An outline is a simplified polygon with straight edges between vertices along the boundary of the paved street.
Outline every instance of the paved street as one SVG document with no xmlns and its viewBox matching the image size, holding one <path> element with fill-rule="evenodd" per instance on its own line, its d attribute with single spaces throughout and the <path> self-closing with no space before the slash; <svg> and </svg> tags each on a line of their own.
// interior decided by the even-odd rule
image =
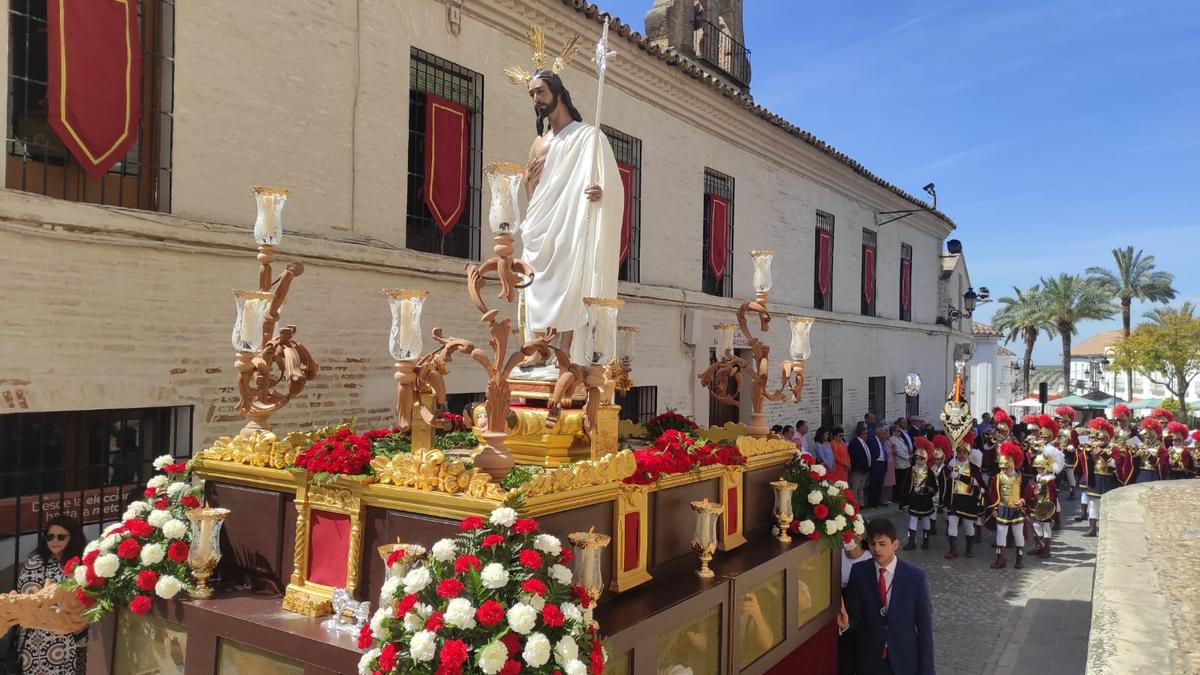
<svg viewBox="0 0 1200 675">
<path fill-rule="evenodd" d="M 1071 521 L 1077 505 L 1066 505 L 1061 531 L 1056 532 L 1050 560 L 1042 560 L 1028 554 L 1022 571 L 1011 568 L 1016 556 L 1010 548 L 1008 555 L 1009 567 L 998 571 L 990 568 L 995 552 L 988 539 L 995 537 L 994 531 L 984 530 L 984 543 L 975 546 L 975 558 L 943 559 L 947 546 L 944 521 L 939 522 L 929 550 L 901 551 L 901 557 L 927 571 L 934 608 L 934 636 L 937 673 L 945 675 L 1023 675 L 1031 672 L 1070 675 L 1084 672 L 1091 612 L 1091 586 L 1096 540 L 1082 537 L 1084 524 Z M 893 520 L 904 538 L 907 534 L 907 514 L 897 510 L 894 505 L 865 511 L 868 518 L 882 515 Z"/>
</svg>

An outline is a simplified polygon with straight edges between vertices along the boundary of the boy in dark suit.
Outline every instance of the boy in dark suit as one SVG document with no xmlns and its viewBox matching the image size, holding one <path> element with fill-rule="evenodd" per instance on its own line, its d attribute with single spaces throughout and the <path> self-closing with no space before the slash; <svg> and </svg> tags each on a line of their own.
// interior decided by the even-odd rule
<svg viewBox="0 0 1200 675">
<path fill-rule="evenodd" d="M 925 572 L 898 559 L 896 553 L 900 545 L 894 523 L 881 517 L 868 522 L 866 534 L 874 560 L 873 564 L 856 565 L 852 568 L 838 620 L 839 631 L 844 631 L 853 625 L 857 634 L 857 674 L 862 675 L 934 675 L 932 632 L 932 611 Z"/>
</svg>

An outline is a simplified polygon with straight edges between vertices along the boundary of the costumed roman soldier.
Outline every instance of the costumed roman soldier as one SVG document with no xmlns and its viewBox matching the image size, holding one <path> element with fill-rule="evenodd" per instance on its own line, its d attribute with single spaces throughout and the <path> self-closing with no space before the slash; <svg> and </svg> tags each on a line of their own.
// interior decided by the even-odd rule
<svg viewBox="0 0 1200 675">
<path fill-rule="evenodd" d="M 1000 446 L 998 462 L 1000 473 L 996 475 L 989 485 L 986 506 L 992 513 L 996 526 L 996 559 L 992 565 L 994 569 L 1006 568 L 1005 547 L 1010 529 L 1016 549 L 1017 556 L 1014 568 L 1023 568 L 1025 509 L 1027 499 L 1033 499 L 1032 491 L 1028 490 L 1026 479 L 1019 471 L 1026 457 L 1020 446 L 1011 442 L 1006 442 Z"/>
<path fill-rule="evenodd" d="M 1187 446 L 1189 431 L 1186 425 L 1180 422 L 1172 421 L 1166 427 L 1167 433 L 1169 468 L 1168 478 L 1173 479 L 1191 478 L 1195 476 L 1196 469 L 1191 451 Z"/>
<path fill-rule="evenodd" d="M 929 549 L 929 540 L 930 518 L 935 510 L 934 501 L 937 490 L 937 480 L 928 466 L 928 460 L 934 449 L 933 444 L 924 437 L 917 437 L 914 441 L 915 446 L 907 509 L 909 513 L 909 538 L 903 550 L 910 551 L 916 549 L 916 534 L 919 526 L 923 534 L 921 549 Z"/>
<path fill-rule="evenodd" d="M 997 407 L 992 410 L 992 428 L 983 440 L 982 454 L 983 454 L 982 464 L 985 482 L 999 471 L 997 464 L 999 446 L 1004 442 L 1010 440 L 1012 436 L 1013 420 L 1003 409 Z"/>
<path fill-rule="evenodd" d="M 1089 526 L 1083 537 L 1097 537 L 1100 513 L 1100 502 L 1104 494 L 1113 489 L 1127 483 L 1132 472 L 1132 463 L 1126 453 L 1118 447 L 1114 447 L 1110 441 L 1116 430 L 1106 420 L 1099 418 L 1089 421 L 1090 441 L 1086 448 L 1086 457 L 1089 481 L 1087 489 Z"/>
<path fill-rule="evenodd" d="M 1163 429 L 1162 420 L 1156 416 L 1150 416 L 1143 419 L 1140 424 L 1141 436 L 1141 443 L 1132 451 L 1135 458 L 1136 474 L 1135 482 L 1139 483 L 1162 479 L 1166 479 L 1169 471 L 1169 456 L 1168 451 L 1160 439 Z"/>
<path fill-rule="evenodd" d="M 932 439 L 934 447 L 929 464 L 930 470 L 934 477 L 936 489 L 935 496 L 935 503 L 936 513 L 931 518 L 931 524 L 929 530 L 930 536 L 936 536 L 938 516 L 944 512 L 948 505 L 946 494 L 947 475 L 946 462 L 953 454 L 951 441 L 947 435 L 939 434 Z"/>
<path fill-rule="evenodd" d="M 1114 434 L 1112 438 L 1112 445 L 1133 448 L 1140 444 L 1137 428 L 1132 422 L 1132 411 L 1127 404 L 1116 404 L 1113 409 L 1113 417 L 1112 424 L 1114 428 Z"/>
<path fill-rule="evenodd" d="M 1191 435 L 1192 443 L 1189 449 L 1192 457 L 1193 466 L 1200 467 L 1200 429 L 1191 431 Z M 1197 474 L 1200 474 L 1200 469 L 1197 469 Z"/>
<path fill-rule="evenodd" d="M 973 557 L 972 549 L 975 542 L 976 522 L 983 513 L 983 498 L 985 487 L 981 474 L 981 469 L 969 461 L 970 441 L 957 445 L 954 456 L 947 465 L 946 483 L 948 524 L 947 531 L 949 548 L 944 558 L 951 559 L 959 557 L 957 544 L 960 521 L 965 534 L 965 557 Z"/>
<path fill-rule="evenodd" d="M 1074 428 L 1077 416 L 1075 409 L 1064 405 L 1054 408 L 1054 419 L 1058 425 L 1060 430 L 1057 437 L 1057 446 L 1064 455 L 1066 475 L 1066 481 L 1069 488 L 1068 499 L 1074 499 L 1077 485 L 1078 467 L 1078 451 L 1080 447 L 1079 435 Z"/>
<path fill-rule="evenodd" d="M 1058 449 L 1052 446 L 1045 446 L 1042 453 L 1033 458 L 1037 473 L 1033 482 L 1032 517 L 1032 528 L 1035 539 L 1033 554 L 1044 557 L 1049 557 L 1053 530 L 1053 522 L 1059 507 L 1057 477 L 1064 468 L 1065 462 L 1063 455 Z"/>
</svg>

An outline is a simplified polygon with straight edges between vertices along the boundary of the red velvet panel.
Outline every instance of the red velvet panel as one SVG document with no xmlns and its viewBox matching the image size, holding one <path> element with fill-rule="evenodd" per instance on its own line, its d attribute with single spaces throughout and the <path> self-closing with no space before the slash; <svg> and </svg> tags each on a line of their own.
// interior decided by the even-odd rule
<svg viewBox="0 0 1200 675">
<path fill-rule="evenodd" d="M 623 571 L 630 571 L 638 567 L 640 535 L 640 512 L 631 512 L 624 515 L 624 551 L 622 565 Z"/>
<path fill-rule="evenodd" d="M 838 674 L 837 633 L 836 623 L 832 621 L 817 632 L 798 648 L 767 671 L 767 675 L 794 675 L 798 673 L 805 675 L 834 675 Z"/>
<path fill-rule="evenodd" d="M 727 534 L 732 534 L 737 531 L 739 514 L 738 508 L 739 504 L 738 491 L 736 487 L 730 487 L 727 489 L 726 504 L 726 518 Z"/>
<path fill-rule="evenodd" d="M 345 587 L 351 525 L 349 515 L 326 512 L 313 509 L 310 516 L 311 528 L 309 552 L 308 581 L 332 587 Z"/>
</svg>

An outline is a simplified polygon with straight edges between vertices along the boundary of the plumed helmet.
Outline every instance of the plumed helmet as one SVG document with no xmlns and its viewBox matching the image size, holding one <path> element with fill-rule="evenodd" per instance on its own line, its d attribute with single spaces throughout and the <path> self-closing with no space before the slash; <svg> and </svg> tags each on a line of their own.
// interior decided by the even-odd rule
<svg viewBox="0 0 1200 675">
<path fill-rule="evenodd" d="M 1044 454 L 1038 454 L 1033 458 L 1032 463 L 1033 467 L 1039 471 L 1039 472 L 1044 471 L 1048 468 L 1050 460 Z"/>
<path fill-rule="evenodd" d="M 1059 430 L 1059 425 L 1051 416 L 1043 414 L 1038 416 L 1038 425 L 1040 428 L 1040 434 L 1043 439 L 1051 439 L 1057 437 Z"/>
<path fill-rule="evenodd" d="M 917 436 L 914 442 L 915 447 L 914 456 L 918 461 L 924 463 L 932 452 L 933 448 L 933 444 L 924 436 Z"/>
<path fill-rule="evenodd" d="M 932 442 L 934 447 L 933 456 L 935 463 L 940 460 L 943 460 L 953 453 L 949 437 L 939 434 L 934 436 Z"/>
<path fill-rule="evenodd" d="M 1167 433 L 1179 440 L 1186 439 L 1189 431 L 1187 425 L 1176 421 L 1172 421 L 1167 424 Z"/>
<path fill-rule="evenodd" d="M 1193 441 L 1200 442 L 1200 429 L 1191 431 L 1191 438 Z"/>
<path fill-rule="evenodd" d="M 1149 416 L 1160 419 L 1167 423 L 1175 421 L 1173 413 L 1165 408 L 1154 408 Z"/>
<path fill-rule="evenodd" d="M 1068 420 L 1073 423 L 1076 420 L 1077 416 L 1075 409 L 1070 406 L 1062 405 L 1055 407 L 1054 416 L 1060 420 Z"/>
<path fill-rule="evenodd" d="M 1010 430 L 1013 424 L 1013 420 L 1009 414 L 1001 408 L 997 407 L 992 409 L 992 418 L 993 426 L 997 427 L 1002 426 Z"/>
<path fill-rule="evenodd" d="M 998 463 L 1001 469 L 1013 468 L 1018 470 L 1024 462 L 1024 455 L 1020 446 L 1015 443 L 1009 442 L 1004 442 L 999 449 Z"/>
<path fill-rule="evenodd" d="M 1092 431 L 1094 436 L 1097 433 L 1106 435 L 1105 440 L 1111 439 L 1115 434 L 1114 426 L 1108 420 L 1098 417 L 1089 421 L 1087 426 Z"/>
<path fill-rule="evenodd" d="M 1140 427 L 1143 431 L 1152 432 L 1161 436 L 1163 426 L 1162 422 L 1158 417 L 1151 416 L 1141 419 Z"/>
<path fill-rule="evenodd" d="M 958 442 L 956 449 L 961 448 L 965 448 L 969 449 L 973 446 L 976 436 L 975 432 L 973 430 L 969 430 L 965 436 Z"/>
</svg>

